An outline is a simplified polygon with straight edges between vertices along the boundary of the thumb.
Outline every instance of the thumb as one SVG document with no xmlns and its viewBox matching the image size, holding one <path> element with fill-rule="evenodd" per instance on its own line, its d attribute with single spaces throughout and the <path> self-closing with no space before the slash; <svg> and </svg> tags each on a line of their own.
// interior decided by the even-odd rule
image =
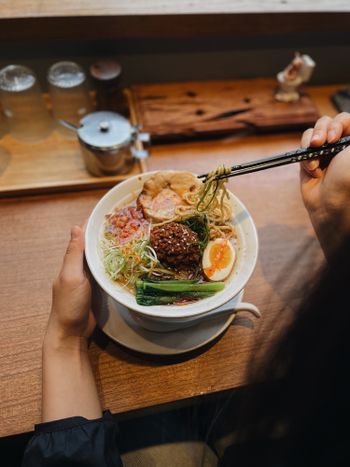
<svg viewBox="0 0 350 467">
<path fill-rule="evenodd" d="M 78 226 L 73 226 L 71 230 L 71 238 L 69 243 L 67 249 L 63 262 L 62 272 L 65 276 L 70 277 L 78 278 L 84 276 L 83 270 L 84 250 L 85 244 L 84 237 L 84 233 L 82 229 Z"/>
</svg>

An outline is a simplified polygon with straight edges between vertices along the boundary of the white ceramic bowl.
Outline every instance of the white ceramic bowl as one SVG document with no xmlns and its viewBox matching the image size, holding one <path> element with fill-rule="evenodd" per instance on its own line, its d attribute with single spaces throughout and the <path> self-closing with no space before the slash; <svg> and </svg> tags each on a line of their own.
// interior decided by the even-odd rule
<svg viewBox="0 0 350 467">
<path fill-rule="evenodd" d="M 230 192 L 231 201 L 233 206 L 234 217 L 233 221 L 237 235 L 237 257 L 233 271 L 227 280 L 225 288 L 211 297 L 187 305 L 177 306 L 173 305 L 151 306 L 144 306 L 137 304 L 135 296 L 122 286 L 111 280 L 105 272 L 99 253 L 99 239 L 101 230 L 106 214 L 111 212 L 114 208 L 127 205 L 135 199 L 141 190 L 145 181 L 157 172 L 148 172 L 128 178 L 114 187 L 105 194 L 95 206 L 88 220 L 85 236 L 86 243 L 85 252 L 86 258 L 90 271 L 101 288 L 111 297 L 126 307 L 147 317 L 164 321 L 168 320 L 198 316 L 221 306 L 237 295 L 243 289 L 253 273 L 256 264 L 258 252 L 258 239 L 255 224 L 250 214 L 243 204 L 235 195 Z"/>
</svg>

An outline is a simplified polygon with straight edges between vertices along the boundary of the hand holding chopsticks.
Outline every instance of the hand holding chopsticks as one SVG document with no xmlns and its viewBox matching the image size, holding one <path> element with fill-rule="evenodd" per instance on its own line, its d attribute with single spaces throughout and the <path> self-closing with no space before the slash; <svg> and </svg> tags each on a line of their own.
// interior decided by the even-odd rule
<svg viewBox="0 0 350 467">
<path fill-rule="evenodd" d="M 231 172 L 225 175 L 221 175 L 215 178 L 218 180 L 258 171 L 293 163 L 320 158 L 321 165 L 326 166 L 333 157 L 350 145 L 350 136 L 347 136 L 340 139 L 335 143 L 329 144 L 325 144 L 319 147 L 312 147 L 302 148 L 273 156 L 237 165 L 231 167 Z M 208 174 L 203 174 L 198 176 L 198 178 L 207 178 Z"/>
</svg>

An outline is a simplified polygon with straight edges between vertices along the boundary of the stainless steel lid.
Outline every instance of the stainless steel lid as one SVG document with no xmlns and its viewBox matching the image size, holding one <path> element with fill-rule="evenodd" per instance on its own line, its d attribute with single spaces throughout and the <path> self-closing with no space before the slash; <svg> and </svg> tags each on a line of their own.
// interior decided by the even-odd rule
<svg viewBox="0 0 350 467">
<path fill-rule="evenodd" d="M 86 115 L 80 122 L 80 127 L 77 131 L 80 140 L 89 147 L 100 150 L 111 150 L 129 144 L 135 131 L 135 130 L 127 119 L 118 113 L 106 111 L 98 111 Z"/>
</svg>

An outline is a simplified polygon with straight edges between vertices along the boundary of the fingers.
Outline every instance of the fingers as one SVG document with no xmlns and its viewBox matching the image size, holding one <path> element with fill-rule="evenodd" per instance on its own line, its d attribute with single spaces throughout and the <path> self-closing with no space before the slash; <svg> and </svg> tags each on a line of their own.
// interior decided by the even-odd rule
<svg viewBox="0 0 350 467">
<path fill-rule="evenodd" d="M 310 128 L 305 131 L 304 132 L 301 139 L 301 147 L 305 148 L 310 146 L 311 139 L 313 134 L 313 128 Z"/>
<path fill-rule="evenodd" d="M 341 112 L 343 113 L 338 114 L 333 120 L 329 129 L 328 136 L 328 142 L 335 142 L 342 136 L 346 135 L 350 135 L 350 113 L 346 112 Z"/>
<path fill-rule="evenodd" d="M 350 133 L 350 113 L 342 112 L 332 119 L 328 116 L 321 117 L 316 123 L 314 128 L 310 128 L 305 131 L 302 136 L 301 143 L 301 147 L 308 147 L 312 146 L 317 147 L 327 142 L 330 143 L 335 143 L 342 136 Z M 322 171 L 320 167 L 318 159 L 301 162 L 301 168 L 314 178 L 318 178 L 322 176 Z"/>
<path fill-rule="evenodd" d="M 327 141 L 330 143 L 334 143 L 340 139 L 343 134 L 343 126 L 341 120 L 335 118 L 330 124 L 327 130 Z"/>
<path fill-rule="evenodd" d="M 82 281 L 85 277 L 83 268 L 84 252 L 85 243 L 84 240 L 84 233 L 81 227 L 77 226 L 73 226 L 71 230 L 71 237 L 66 253 L 64 257 L 63 264 L 61 272 L 61 277 L 68 281 Z"/>
<path fill-rule="evenodd" d="M 331 125 L 332 124 L 332 120 L 329 116 L 324 116 L 317 120 L 317 121 L 313 130 L 310 141 L 310 146 L 319 146 L 326 143 L 328 134 L 328 129 Z"/>
<path fill-rule="evenodd" d="M 304 171 L 312 177 L 314 178 L 318 178 L 322 175 L 322 171 L 319 167 L 319 160 L 317 159 L 313 159 L 311 160 L 307 160 L 302 162 L 301 165 L 301 171 Z M 309 128 L 303 133 L 301 141 L 301 147 L 309 147 L 311 144 L 311 140 L 313 136 L 314 130 L 313 128 Z"/>
<path fill-rule="evenodd" d="M 332 119 L 328 116 L 324 116 L 318 119 L 314 127 L 307 130 L 303 133 L 301 145 L 302 147 L 313 146 L 319 146 L 327 142 L 332 143 L 336 142 L 341 136 L 345 135 L 350 134 L 350 113 L 342 112 Z"/>
<path fill-rule="evenodd" d="M 85 233 L 86 228 L 88 220 L 89 219 L 85 219 L 85 221 L 81 224 L 81 228 L 84 233 Z"/>
<path fill-rule="evenodd" d="M 84 254 L 83 265 L 83 271 L 86 278 L 91 282 L 91 274 L 89 268 L 87 264 L 85 255 Z M 88 222 L 88 218 L 86 218 L 84 222 L 81 224 L 81 228 L 83 232 L 83 234 L 85 234 L 86 228 Z"/>
<path fill-rule="evenodd" d="M 301 174 L 301 180 L 305 180 L 304 174 L 308 174 L 308 179 L 311 175 L 312 178 L 320 178 L 323 176 L 323 172 L 321 168 L 320 167 L 319 162 L 320 161 L 317 160 L 313 161 L 305 161 L 300 164 Z M 311 162 L 315 162 L 315 164 L 311 164 Z"/>
</svg>

